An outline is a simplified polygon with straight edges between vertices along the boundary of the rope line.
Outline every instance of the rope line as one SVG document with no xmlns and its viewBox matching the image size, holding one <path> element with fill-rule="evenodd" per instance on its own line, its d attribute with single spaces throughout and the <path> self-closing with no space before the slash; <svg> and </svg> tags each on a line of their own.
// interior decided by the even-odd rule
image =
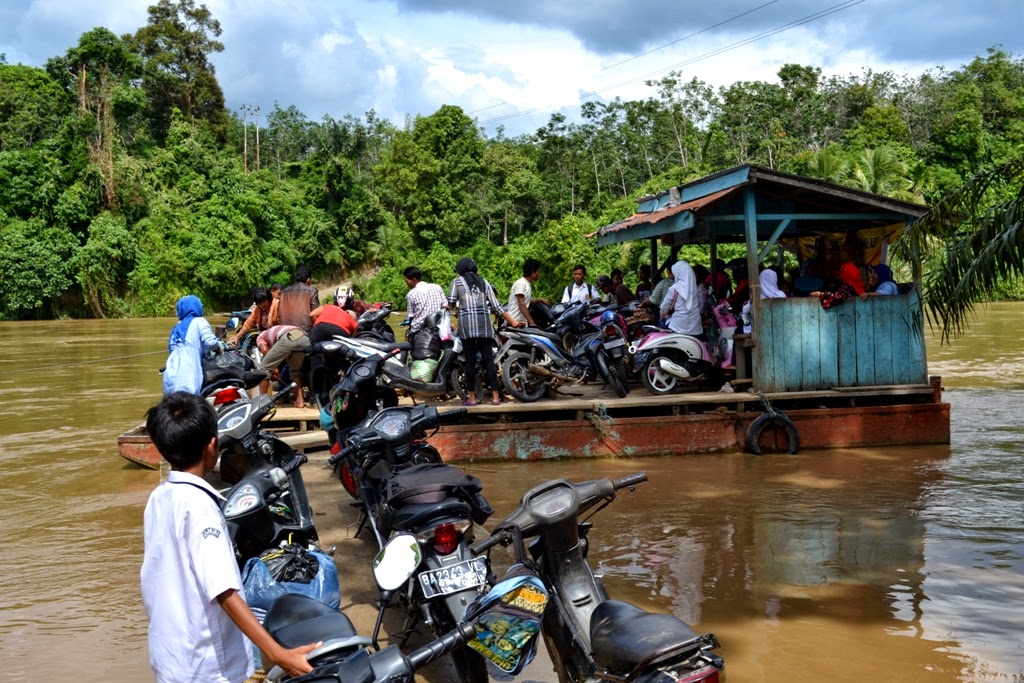
<svg viewBox="0 0 1024 683">
<path fill-rule="evenodd" d="M 89 364 L 120 360 L 158 354 L 166 354 L 167 352 L 163 350 L 154 351 L 122 356 L 98 359 L 69 363 L 48 365 L 35 368 L 6 370 L 2 374 L 14 374 L 28 372 L 38 372 L 42 370 L 79 366 Z"/>
</svg>

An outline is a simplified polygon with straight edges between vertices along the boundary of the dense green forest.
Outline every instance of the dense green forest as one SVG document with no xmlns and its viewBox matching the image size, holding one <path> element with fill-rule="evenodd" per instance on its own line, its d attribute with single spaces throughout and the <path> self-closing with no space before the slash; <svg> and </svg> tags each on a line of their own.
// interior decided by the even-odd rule
<svg viewBox="0 0 1024 683">
<path fill-rule="evenodd" d="M 912 76 L 877 71 L 827 79 L 817 67 L 789 63 L 778 71 L 778 82 L 740 81 L 718 89 L 677 72 L 651 83 L 647 100 L 585 101 L 575 123 L 558 113 L 532 135 L 488 137 L 458 106 L 445 105 L 432 114 L 411 116 L 399 127 L 375 115 L 311 118 L 282 102 L 260 118 L 229 112 L 209 58 L 221 50 L 219 21 L 192 0 L 163 0 L 149 8 L 148 24 L 122 37 L 97 27 L 41 68 L 0 62 L 0 305 L 0 319 L 171 314 L 174 300 L 193 292 L 215 310 L 240 306 L 252 285 L 289 280 L 297 265 L 308 264 L 321 281 L 353 279 L 362 298 L 401 300 L 406 289 L 399 273 L 408 265 L 419 265 L 430 279 L 447 284 L 459 256 L 472 255 L 484 275 L 504 289 L 518 276 L 523 258 L 539 257 L 545 270 L 536 290 L 549 296 L 569 280 L 573 262 L 587 263 L 593 272 L 634 268 L 645 255 L 645 244 L 599 249 L 586 233 L 632 213 L 637 197 L 735 165 L 752 163 L 931 204 L 983 171 L 1001 168 L 1021 158 L 1024 147 L 1024 60 L 995 47 L 954 72 L 938 69 Z"/>
</svg>

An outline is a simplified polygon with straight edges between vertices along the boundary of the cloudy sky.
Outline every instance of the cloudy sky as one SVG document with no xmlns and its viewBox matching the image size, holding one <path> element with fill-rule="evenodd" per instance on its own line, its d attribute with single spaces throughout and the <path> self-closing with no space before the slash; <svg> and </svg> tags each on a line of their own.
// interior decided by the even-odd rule
<svg viewBox="0 0 1024 683">
<path fill-rule="evenodd" d="M 998 44 L 1018 58 L 1024 57 L 1024 0 L 719 0 L 715 2 L 656 0 L 209 0 L 205 3 L 222 25 L 225 50 L 212 58 L 229 107 L 236 111 L 243 104 L 259 105 L 264 115 L 275 105 L 294 105 L 312 119 L 362 114 L 371 109 L 401 125 L 406 115 L 430 114 L 443 104 L 459 105 L 492 133 L 501 124 L 509 134 L 534 131 L 558 111 L 575 118 L 580 103 L 591 98 L 640 98 L 654 93 L 642 83 L 676 69 L 720 87 L 738 80 L 774 80 L 780 66 L 792 62 L 821 67 L 826 75 L 861 74 L 866 68 L 912 74 L 938 66 L 955 69 Z M 148 0 L 1 0 L 0 5 L 0 50 L 9 62 L 39 66 L 75 45 L 81 33 L 101 25 L 121 36 L 146 24 Z"/>
</svg>

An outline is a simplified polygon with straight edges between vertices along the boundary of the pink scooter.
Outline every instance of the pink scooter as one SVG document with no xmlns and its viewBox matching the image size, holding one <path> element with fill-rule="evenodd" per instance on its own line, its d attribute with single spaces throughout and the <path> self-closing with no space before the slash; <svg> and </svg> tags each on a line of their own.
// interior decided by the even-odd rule
<svg viewBox="0 0 1024 683">
<path fill-rule="evenodd" d="M 732 368 L 733 335 L 736 329 L 736 321 L 727 302 L 721 302 L 713 308 L 719 332 L 718 343 L 709 349 L 708 343 L 696 336 L 678 333 L 662 328 L 647 325 L 644 329 L 647 333 L 628 350 L 633 355 L 634 367 L 638 367 L 642 384 L 651 394 L 662 395 L 674 392 L 684 383 L 693 383 L 704 379 L 715 368 Z"/>
</svg>

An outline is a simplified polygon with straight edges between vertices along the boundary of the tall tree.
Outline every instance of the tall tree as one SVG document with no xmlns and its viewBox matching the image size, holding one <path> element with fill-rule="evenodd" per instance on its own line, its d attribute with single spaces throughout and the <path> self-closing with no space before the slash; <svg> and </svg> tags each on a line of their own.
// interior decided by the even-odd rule
<svg viewBox="0 0 1024 683">
<path fill-rule="evenodd" d="M 225 141 L 230 121 L 224 102 L 224 97 L 209 59 L 211 54 L 223 51 L 224 45 L 216 39 L 223 33 L 220 25 L 205 5 L 196 6 L 194 0 L 162 0 L 148 8 L 149 22 L 131 37 L 145 61 L 144 87 L 148 98 L 155 136 L 162 141 L 165 137 L 171 121 L 172 110 L 178 108 L 192 124 L 200 121 L 205 122 L 220 141 Z"/>
<path fill-rule="evenodd" d="M 0 152 L 28 148 L 45 138 L 56 134 L 62 118 L 66 113 L 68 100 L 57 82 L 42 69 L 21 65 L 8 65 L 0 63 Z"/>
<path fill-rule="evenodd" d="M 141 74 L 141 60 L 130 49 L 126 42 L 120 39 L 107 29 L 101 27 L 90 30 L 82 35 L 77 46 L 69 50 L 63 58 L 50 59 L 48 66 L 50 73 L 61 79 L 76 95 L 78 113 L 89 151 L 90 161 L 97 169 L 103 183 L 103 195 L 106 208 L 113 208 L 115 204 L 115 170 L 114 166 L 115 124 L 119 114 L 123 117 L 130 115 L 140 104 L 131 83 Z"/>
</svg>

